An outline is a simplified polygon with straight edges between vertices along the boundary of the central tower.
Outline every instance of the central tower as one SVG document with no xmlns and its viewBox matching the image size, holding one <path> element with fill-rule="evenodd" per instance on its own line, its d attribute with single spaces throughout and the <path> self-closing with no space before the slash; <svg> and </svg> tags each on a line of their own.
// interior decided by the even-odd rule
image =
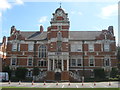
<svg viewBox="0 0 120 90">
<path fill-rule="evenodd" d="M 48 28 L 48 71 L 52 73 L 54 73 L 52 78 L 55 80 L 68 80 L 69 78 L 69 51 L 69 29 L 70 25 L 69 23 L 68 14 L 60 7 L 55 10 L 55 13 L 53 13 L 53 17 L 50 22 L 51 26 L 49 27 Z"/>
</svg>

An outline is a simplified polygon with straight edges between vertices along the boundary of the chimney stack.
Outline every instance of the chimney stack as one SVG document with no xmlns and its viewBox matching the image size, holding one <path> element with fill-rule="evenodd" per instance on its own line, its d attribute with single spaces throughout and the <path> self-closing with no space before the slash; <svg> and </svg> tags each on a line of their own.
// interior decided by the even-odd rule
<svg viewBox="0 0 120 90">
<path fill-rule="evenodd" d="M 41 24 L 40 28 L 40 32 L 43 32 L 43 26 Z"/>
<path fill-rule="evenodd" d="M 4 35 L 2 43 L 6 43 L 6 37 Z"/>
<path fill-rule="evenodd" d="M 113 26 L 109 26 L 108 29 L 111 33 L 112 34 L 114 35 Z"/>
<path fill-rule="evenodd" d="M 10 32 L 11 35 L 15 33 L 16 29 L 15 26 L 12 26 L 11 29 L 11 34 Z"/>
</svg>

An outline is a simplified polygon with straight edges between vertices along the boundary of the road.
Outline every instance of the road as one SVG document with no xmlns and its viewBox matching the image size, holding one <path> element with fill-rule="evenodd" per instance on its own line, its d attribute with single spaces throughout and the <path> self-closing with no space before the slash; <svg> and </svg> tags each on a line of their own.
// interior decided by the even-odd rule
<svg viewBox="0 0 120 90">
<path fill-rule="evenodd" d="M 18 83 L 20 82 L 10 82 L 10 85 L 9 82 L 4 82 L 0 84 L 4 87 L 8 86 L 10 87 L 14 86 L 12 87 L 30 87 L 45 88 L 118 88 L 119 84 L 118 86 L 118 82 L 96 82 L 82 83 L 71 83 L 67 82 L 61 83 L 37 83 L 23 82 Z"/>
</svg>

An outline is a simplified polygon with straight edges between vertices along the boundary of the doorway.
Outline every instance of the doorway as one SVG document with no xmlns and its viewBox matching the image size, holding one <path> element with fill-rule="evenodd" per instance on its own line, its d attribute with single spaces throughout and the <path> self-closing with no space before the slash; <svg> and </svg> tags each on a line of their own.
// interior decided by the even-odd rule
<svg viewBox="0 0 120 90">
<path fill-rule="evenodd" d="M 61 73 L 60 72 L 56 72 L 55 75 L 55 81 L 61 81 Z"/>
</svg>

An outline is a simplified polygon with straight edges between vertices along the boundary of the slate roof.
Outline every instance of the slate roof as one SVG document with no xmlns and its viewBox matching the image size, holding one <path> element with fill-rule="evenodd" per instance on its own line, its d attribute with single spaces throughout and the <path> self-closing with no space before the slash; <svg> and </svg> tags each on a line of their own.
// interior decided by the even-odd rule
<svg viewBox="0 0 120 90">
<path fill-rule="evenodd" d="M 103 32 L 101 31 L 69 31 L 69 40 L 95 40 L 96 36 L 98 36 Z M 46 40 L 47 38 L 47 32 L 43 31 L 45 32 L 42 32 L 42 33 L 38 31 L 39 32 L 28 32 L 30 31 L 27 32 L 23 31 L 25 32 L 21 32 L 21 34 L 24 38 L 25 37 L 26 40 Z"/>
<path fill-rule="evenodd" d="M 95 40 L 96 36 L 98 36 L 103 32 L 101 31 L 70 31 L 69 34 L 69 39 L 72 40 Z"/>
<path fill-rule="evenodd" d="M 25 37 L 26 40 L 45 40 L 47 37 L 47 32 L 41 32 L 43 33 L 39 32 L 21 32 L 21 34 L 24 38 Z"/>
</svg>

